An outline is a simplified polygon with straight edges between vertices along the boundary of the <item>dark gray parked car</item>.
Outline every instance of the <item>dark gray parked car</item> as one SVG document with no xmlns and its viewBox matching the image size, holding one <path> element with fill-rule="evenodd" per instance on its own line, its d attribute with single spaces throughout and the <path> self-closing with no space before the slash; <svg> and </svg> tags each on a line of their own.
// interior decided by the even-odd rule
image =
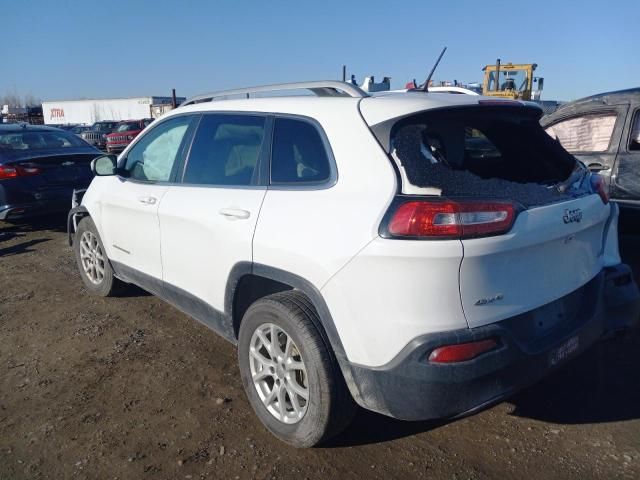
<svg viewBox="0 0 640 480">
<path fill-rule="evenodd" d="M 600 173 L 606 178 L 610 198 L 621 206 L 621 219 L 628 221 L 631 218 L 640 218 L 640 88 L 604 93 L 580 99 L 562 106 L 553 113 L 542 118 L 541 123 L 547 132 L 561 143 L 563 147 L 588 166 L 592 170 Z"/>
</svg>

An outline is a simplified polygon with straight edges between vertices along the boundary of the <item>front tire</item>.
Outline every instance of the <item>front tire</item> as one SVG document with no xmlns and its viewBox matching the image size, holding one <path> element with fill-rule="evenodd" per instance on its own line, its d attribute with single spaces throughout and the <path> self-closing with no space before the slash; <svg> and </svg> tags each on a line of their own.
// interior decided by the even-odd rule
<svg viewBox="0 0 640 480">
<path fill-rule="evenodd" d="M 85 287 L 89 292 L 101 296 L 115 296 L 123 291 L 125 284 L 116 278 L 93 220 L 87 216 L 82 219 L 79 223 L 74 237 L 73 248 L 79 272 Z"/>
<path fill-rule="evenodd" d="M 348 426 L 355 412 L 355 405 L 349 393 L 336 361 L 315 325 L 319 322 L 318 316 L 310 302 L 301 292 L 293 290 L 271 295 L 258 300 L 250 306 L 243 318 L 240 326 L 238 352 L 241 376 L 247 396 L 255 412 L 265 426 L 278 438 L 295 447 L 310 447 L 322 442 L 339 433 Z"/>
</svg>

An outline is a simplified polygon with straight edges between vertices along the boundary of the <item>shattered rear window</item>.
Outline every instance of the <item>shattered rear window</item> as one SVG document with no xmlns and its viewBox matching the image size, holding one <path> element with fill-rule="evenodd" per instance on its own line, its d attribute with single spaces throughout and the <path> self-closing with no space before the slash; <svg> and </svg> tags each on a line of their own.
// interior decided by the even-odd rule
<svg viewBox="0 0 640 480">
<path fill-rule="evenodd" d="M 437 189 L 445 196 L 498 198 L 516 200 L 527 206 L 557 202 L 567 198 L 567 193 L 556 187 L 570 176 L 576 167 L 576 160 L 544 132 L 538 123 L 537 115 L 529 109 L 505 108 L 471 107 L 425 112 L 399 121 L 393 128 L 391 134 L 392 154 L 404 169 L 408 181 L 414 186 Z"/>
</svg>

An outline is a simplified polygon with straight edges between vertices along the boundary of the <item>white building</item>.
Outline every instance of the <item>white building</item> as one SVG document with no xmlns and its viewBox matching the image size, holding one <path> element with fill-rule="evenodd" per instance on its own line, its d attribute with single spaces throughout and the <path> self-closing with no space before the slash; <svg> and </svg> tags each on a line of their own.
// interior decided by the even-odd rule
<svg viewBox="0 0 640 480">
<path fill-rule="evenodd" d="M 90 99 L 78 100 L 46 101 L 42 103 L 44 124 L 85 124 L 90 125 L 97 121 L 106 120 L 122 120 L 148 118 L 156 118 L 171 109 L 172 98 L 167 96 L 148 96 L 140 97 L 109 99 Z M 177 105 L 185 101 L 185 97 L 176 97 Z"/>
</svg>

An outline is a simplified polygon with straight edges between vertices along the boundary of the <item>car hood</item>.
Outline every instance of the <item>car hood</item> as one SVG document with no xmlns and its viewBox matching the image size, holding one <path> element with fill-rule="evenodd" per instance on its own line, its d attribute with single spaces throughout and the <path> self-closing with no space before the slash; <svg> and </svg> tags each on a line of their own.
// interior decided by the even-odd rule
<svg viewBox="0 0 640 480">
<path fill-rule="evenodd" d="M 135 135 L 139 134 L 142 130 L 143 129 L 139 129 L 137 130 L 132 130 L 120 132 L 113 132 L 107 135 L 106 137 L 107 139 L 115 137 L 130 135 Z"/>
</svg>

